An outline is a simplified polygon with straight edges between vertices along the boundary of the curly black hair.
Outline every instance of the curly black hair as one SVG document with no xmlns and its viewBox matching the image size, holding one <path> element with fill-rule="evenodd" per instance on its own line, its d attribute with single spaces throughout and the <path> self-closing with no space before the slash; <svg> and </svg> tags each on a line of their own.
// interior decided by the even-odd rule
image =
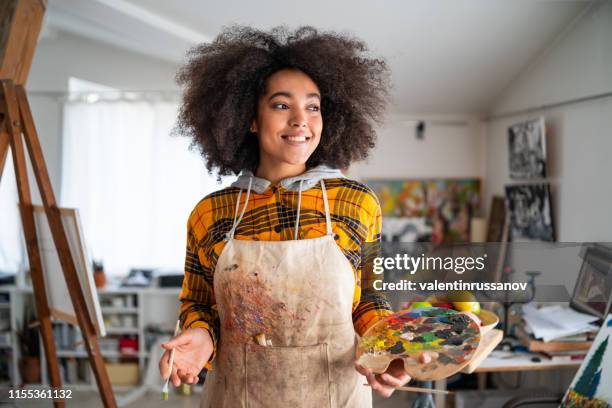
<svg viewBox="0 0 612 408">
<path fill-rule="evenodd" d="M 317 85 L 321 93 L 321 111 L 324 124 L 320 143 L 306 163 L 307 169 L 323 163 L 338 168 L 347 168 L 351 162 L 366 158 L 376 139 L 375 125 L 381 123 L 389 95 L 389 72 L 383 59 L 366 57 L 367 48 L 364 42 L 349 35 L 332 32 L 322 32 L 312 27 L 301 27 L 292 32 L 282 25 L 267 32 L 249 27 L 234 25 L 223 29 L 213 42 L 201 44 L 190 51 L 185 65 L 180 68 L 176 78 L 184 93 L 176 131 L 192 139 L 192 148 L 199 149 L 210 172 L 216 169 L 218 176 L 236 174 L 243 170 L 255 171 L 259 160 L 259 149 L 257 139 L 249 130 L 251 120 L 256 116 L 258 99 L 265 93 L 266 80 L 277 71 L 284 69 L 297 69 L 309 76 Z"/>
</svg>

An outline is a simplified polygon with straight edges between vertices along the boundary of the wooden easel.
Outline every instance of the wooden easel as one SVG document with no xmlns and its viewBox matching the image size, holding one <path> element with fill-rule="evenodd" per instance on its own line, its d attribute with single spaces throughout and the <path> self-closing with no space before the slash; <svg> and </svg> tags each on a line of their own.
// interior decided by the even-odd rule
<svg viewBox="0 0 612 408">
<path fill-rule="evenodd" d="M 0 9 L 0 181 L 10 145 L 15 170 L 20 206 L 20 211 L 26 242 L 37 312 L 50 381 L 54 390 L 61 390 L 62 387 L 52 330 L 50 310 L 46 294 L 26 165 L 26 159 L 22 136 L 25 142 L 45 210 L 67 286 L 102 400 L 105 407 L 116 407 L 116 403 L 97 340 L 96 333 L 78 278 L 75 265 L 50 180 L 24 86 L 28 75 L 46 7 L 46 0 L 1 0 Z M 64 407 L 66 402 L 62 399 L 54 399 L 54 407 Z"/>
</svg>

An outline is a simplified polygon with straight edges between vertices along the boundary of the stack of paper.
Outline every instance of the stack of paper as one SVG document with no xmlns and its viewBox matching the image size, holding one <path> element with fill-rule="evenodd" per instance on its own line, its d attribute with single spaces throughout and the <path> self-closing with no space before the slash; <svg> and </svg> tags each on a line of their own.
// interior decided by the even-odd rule
<svg viewBox="0 0 612 408">
<path fill-rule="evenodd" d="M 576 335 L 582 333 L 596 331 L 600 328 L 596 325 L 590 324 L 600 319 L 598 317 L 578 312 L 568 307 L 561 306 L 557 305 L 538 308 L 534 305 L 530 303 L 523 306 L 524 319 L 529 330 L 535 337 L 547 341 L 555 340 L 563 337 Z"/>
</svg>

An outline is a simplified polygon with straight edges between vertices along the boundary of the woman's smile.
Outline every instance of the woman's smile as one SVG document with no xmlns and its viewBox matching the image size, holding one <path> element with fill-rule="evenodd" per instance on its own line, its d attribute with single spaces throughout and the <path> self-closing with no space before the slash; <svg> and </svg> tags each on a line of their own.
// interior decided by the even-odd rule
<svg viewBox="0 0 612 408">
<path fill-rule="evenodd" d="M 295 146 L 301 146 L 307 144 L 312 138 L 312 137 L 302 133 L 298 133 L 300 134 L 285 134 L 281 136 L 281 137 L 287 144 Z"/>
</svg>

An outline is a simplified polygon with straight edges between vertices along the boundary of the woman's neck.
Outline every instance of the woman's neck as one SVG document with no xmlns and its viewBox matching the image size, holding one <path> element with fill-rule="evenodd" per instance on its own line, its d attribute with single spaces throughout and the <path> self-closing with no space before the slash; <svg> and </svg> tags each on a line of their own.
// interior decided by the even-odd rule
<svg viewBox="0 0 612 408">
<path fill-rule="evenodd" d="M 293 177 L 301 174 L 306 171 L 306 165 L 304 164 L 299 165 L 281 164 L 271 165 L 264 163 L 260 163 L 256 169 L 255 176 L 265 179 L 269 181 L 274 184 L 286 178 Z"/>
</svg>

